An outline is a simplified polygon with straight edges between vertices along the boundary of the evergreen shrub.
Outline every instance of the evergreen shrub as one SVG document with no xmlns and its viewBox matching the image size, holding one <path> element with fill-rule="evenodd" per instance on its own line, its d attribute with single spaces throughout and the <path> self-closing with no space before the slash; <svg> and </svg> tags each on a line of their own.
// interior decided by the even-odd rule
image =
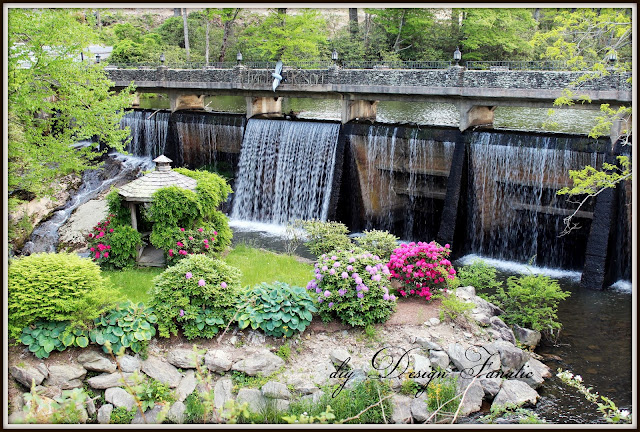
<svg viewBox="0 0 640 432">
<path fill-rule="evenodd" d="M 381 258 L 383 261 L 388 262 L 393 252 L 398 246 L 398 238 L 386 231 L 378 230 L 373 230 L 369 231 L 365 230 L 363 236 L 357 237 L 355 239 L 356 244 L 364 249 Z"/>
<path fill-rule="evenodd" d="M 25 327 L 39 319 L 51 321 L 69 321 L 72 326 L 84 325 L 115 305 L 120 299 L 118 291 L 109 285 L 107 280 L 101 274 L 100 268 L 88 258 L 82 258 L 73 253 L 39 253 L 12 260 L 8 270 L 8 301 L 9 337 L 17 338 Z"/>
<path fill-rule="evenodd" d="M 307 234 L 308 239 L 305 243 L 311 252 L 315 255 L 319 257 L 334 250 L 346 250 L 355 247 L 348 236 L 348 228 L 343 224 L 339 222 L 312 220 L 301 222 L 303 228 Z"/>
<path fill-rule="evenodd" d="M 169 337 L 171 333 L 176 335 L 180 327 L 188 339 L 199 337 L 211 338 L 235 316 L 236 302 L 241 293 L 240 282 L 240 271 L 219 260 L 200 254 L 195 254 L 187 257 L 154 278 L 152 287 L 149 292 L 152 299 L 150 303 L 158 318 L 158 332 L 160 336 Z"/>
</svg>

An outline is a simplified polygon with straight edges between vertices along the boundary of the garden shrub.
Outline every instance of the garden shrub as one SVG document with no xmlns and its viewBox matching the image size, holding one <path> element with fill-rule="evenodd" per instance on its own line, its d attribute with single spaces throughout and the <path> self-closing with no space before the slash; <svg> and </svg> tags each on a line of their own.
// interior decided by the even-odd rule
<svg viewBox="0 0 640 432">
<path fill-rule="evenodd" d="M 191 170 L 184 168 L 174 168 L 174 171 L 197 180 L 196 192 L 202 209 L 203 217 L 208 218 L 222 204 L 228 199 L 228 195 L 232 193 L 232 189 L 224 178 L 217 174 L 207 171 L 195 170 Z"/>
<path fill-rule="evenodd" d="M 89 233 L 87 237 L 88 244 L 92 259 L 100 264 L 102 267 L 120 269 L 133 266 L 136 261 L 138 250 L 142 245 L 142 241 L 140 233 L 132 227 L 128 225 L 118 225 L 112 222 L 114 214 L 110 214 L 105 220 L 98 223 L 93 229 L 94 232 Z"/>
<path fill-rule="evenodd" d="M 213 257 L 215 252 L 213 247 L 217 240 L 218 232 L 209 228 L 200 227 L 196 229 L 187 229 L 180 227 L 178 230 L 179 236 L 173 249 L 168 249 L 168 263 L 172 265 L 179 260 L 193 254 L 203 254 Z"/>
<path fill-rule="evenodd" d="M 389 271 L 386 265 L 377 257 L 370 253 L 359 248 L 343 251 L 337 250 L 321 256 L 319 261 L 315 266 L 315 277 L 308 284 L 306 289 L 315 291 L 317 295 L 318 309 L 323 320 L 328 321 L 334 316 L 352 326 L 365 326 L 369 324 L 386 321 L 395 310 L 396 302 L 396 297 L 389 293 Z"/>
<path fill-rule="evenodd" d="M 154 278 L 152 287 L 149 292 L 152 299 L 150 305 L 155 311 L 158 321 L 158 332 L 160 336 L 169 337 L 170 333 L 177 334 L 179 325 L 188 339 L 199 337 L 211 338 L 232 319 L 236 310 L 236 300 L 241 293 L 240 286 L 240 271 L 219 260 L 199 254 L 187 257 Z"/>
<path fill-rule="evenodd" d="M 137 409 L 133 408 L 129 411 L 125 406 L 121 406 L 113 409 L 109 422 L 111 424 L 130 424 L 136 415 Z"/>
<path fill-rule="evenodd" d="M 501 317 L 507 324 L 514 324 L 549 334 L 556 330 L 561 328 L 561 323 L 556 322 L 558 303 L 570 296 L 569 292 L 562 291 L 557 281 L 543 275 L 526 275 L 517 277 L 512 276 L 508 278 L 506 291 L 502 286 L 498 287 L 495 295 L 491 299 L 505 312 Z"/>
<path fill-rule="evenodd" d="M 374 230 L 369 231 L 365 230 L 363 235 L 355 238 L 356 244 L 366 250 L 380 257 L 383 261 L 388 262 L 393 252 L 398 246 L 397 242 L 398 238 L 386 231 Z"/>
<path fill-rule="evenodd" d="M 271 284 L 263 283 L 255 286 L 243 296 L 240 302 L 238 319 L 239 327 L 243 329 L 250 325 L 254 329 L 260 328 L 265 334 L 275 337 L 291 337 L 297 332 L 303 332 L 312 320 L 312 313 L 317 311 L 311 298 L 304 288 L 293 286 L 280 282 L 275 282 Z"/>
<path fill-rule="evenodd" d="M 28 346 L 30 352 L 40 359 L 48 358 L 50 354 L 53 350 L 62 351 L 70 347 L 79 347 L 83 348 L 87 346 L 89 342 L 88 331 L 77 327 L 73 328 L 65 321 L 51 321 L 39 320 L 34 323 L 24 328 L 19 339 L 21 343 Z"/>
<path fill-rule="evenodd" d="M 157 317 L 152 308 L 145 307 L 143 303 L 135 305 L 128 301 L 118 306 L 101 317 L 96 318 L 94 321 L 95 327 L 90 331 L 89 336 L 92 342 L 96 343 L 103 346 L 103 351 L 107 353 L 112 352 L 118 354 L 122 348 L 129 348 L 132 352 L 136 353 L 144 351 L 146 343 L 155 335 L 156 331 L 153 325 L 157 322 Z M 105 343 L 109 341 L 109 346 Z"/>
<path fill-rule="evenodd" d="M 461 286 L 473 286 L 478 294 L 481 295 L 480 291 L 493 291 L 503 284 L 496 279 L 496 274 L 497 272 L 495 268 L 487 264 L 484 260 L 476 259 L 470 265 L 464 266 L 458 270 L 457 277 L 459 278 Z M 482 297 L 486 297 L 485 293 Z"/>
<path fill-rule="evenodd" d="M 440 320 L 444 321 L 446 318 L 456 323 L 460 316 L 467 318 L 469 311 L 475 308 L 475 304 L 461 300 L 456 296 L 454 291 L 448 291 L 443 297 L 440 307 Z"/>
<path fill-rule="evenodd" d="M 8 270 L 8 301 L 9 337 L 16 338 L 25 327 L 39 319 L 53 321 L 69 321 L 72 326 L 81 326 L 112 307 L 120 300 L 119 292 L 110 286 L 101 273 L 99 266 L 87 258 L 82 258 L 73 253 L 40 253 L 13 259 Z"/>
<path fill-rule="evenodd" d="M 401 281 L 405 287 L 398 290 L 399 294 L 404 297 L 411 295 L 417 295 L 429 301 L 432 295 L 432 289 L 447 289 L 447 284 L 445 278 L 454 279 L 456 272 L 448 258 L 450 251 L 448 243 L 443 247 L 434 241 L 429 243 L 423 242 L 404 244 L 394 250 L 389 262 L 389 269 L 392 277 Z"/>
<path fill-rule="evenodd" d="M 354 247 L 348 235 L 348 228 L 343 224 L 339 222 L 327 222 L 316 220 L 302 221 L 302 226 L 307 234 L 308 238 L 305 244 L 313 254 L 319 257 L 334 250 L 345 250 Z"/>
<path fill-rule="evenodd" d="M 106 196 L 106 200 L 110 216 L 112 219 L 112 223 L 118 225 L 131 225 L 131 214 L 130 210 L 127 206 L 123 204 L 124 198 L 119 194 L 117 189 L 113 188 Z"/>
</svg>

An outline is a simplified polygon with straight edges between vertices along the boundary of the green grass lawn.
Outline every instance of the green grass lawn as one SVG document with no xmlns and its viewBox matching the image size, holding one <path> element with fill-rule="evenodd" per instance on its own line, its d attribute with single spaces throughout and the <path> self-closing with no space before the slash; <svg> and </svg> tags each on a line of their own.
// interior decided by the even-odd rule
<svg viewBox="0 0 640 432">
<path fill-rule="evenodd" d="M 276 281 L 284 282 L 293 285 L 305 287 L 309 281 L 313 278 L 313 265 L 299 262 L 295 257 L 291 256 L 278 254 L 250 247 L 244 244 L 239 244 L 223 259 L 226 263 L 241 270 L 242 273 L 241 282 L 243 286 L 258 284 L 262 282 L 270 283 Z"/>
<path fill-rule="evenodd" d="M 261 282 L 269 282 L 279 281 L 303 287 L 313 278 L 313 265 L 299 262 L 292 256 L 282 255 L 250 247 L 244 244 L 238 244 L 223 260 L 228 264 L 241 270 L 242 274 L 241 281 L 242 286 L 252 286 Z M 119 271 L 103 271 L 104 275 L 108 277 L 114 287 L 118 288 L 124 297 L 135 303 L 142 302 L 146 303 L 151 299 L 147 293 L 152 284 L 152 279 L 163 271 L 163 268 L 138 268 Z"/>
</svg>

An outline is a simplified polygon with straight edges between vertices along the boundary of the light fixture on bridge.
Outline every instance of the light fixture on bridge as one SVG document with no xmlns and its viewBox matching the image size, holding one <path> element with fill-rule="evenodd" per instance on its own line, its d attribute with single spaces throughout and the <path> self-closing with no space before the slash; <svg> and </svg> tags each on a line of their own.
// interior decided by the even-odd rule
<svg viewBox="0 0 640 432">
<path fill-rule="evenodd" d="M 100 55 L 98 54 L 96 54 L 96 63 L 100 63 Z"/>
<path fill-rule="evenodd" d="M 165 54 L 163 53 L 161 53 L 160 57 L 160 61 L 163 65 L 165 61 Z"/>
<path fill-rule="evenodd" d="M 238 66 L 239 65 L 240 65 L 243 59 L 242 53 L 240 52 L 238 52 L 236 58 Z"/>
<path fill-rule="evenodd" d="M 456 66 L 458 66 L 459 62 L 461 59 L 461 52 L 457 46 L 453 56 L 455 61 L 456 61 Z"/>
<path fill-rule="evenodd" d="M 338 58 L 338 53 L 334 48 L 331 55 L 331 59 L 335 62 L 337 62 Z"/>
<path fill-rule="evenodd" d="M 614 65 L 615 64 L 617 60 L 617 56 L 616 52 L 612 49 L 609 54 L 608 57 L 608 61 L 610 65 Z"/>
</svg>

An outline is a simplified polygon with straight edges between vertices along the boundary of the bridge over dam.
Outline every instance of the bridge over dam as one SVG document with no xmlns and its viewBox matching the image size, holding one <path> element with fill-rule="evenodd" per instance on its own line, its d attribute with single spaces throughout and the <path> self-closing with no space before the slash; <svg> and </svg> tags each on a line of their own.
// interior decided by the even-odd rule
<svg viewBox="0 0 640 432">
<path fill-rule="evenodd" d="M 346 69 L 333 66 L 325 69 L 305 69 L 289 68 L 285 65 L 282 74 L 283 80 L 274 92 L 272 88 L 273 79 L 271 69 L 257 69 L 240 66 L 222 69 L 208 67 L 197 69 L 172 69 L 165 66 L 130 69 L 115 67 L 105 68 L 116 89 L 121 89 L 133 82 L 138 93 L 165 93 L 169 96 L 172 111 L 191 109 L 204 109 L 204 96 L 226 95 L 245 96 L 247 101 L 247 119 L 256 116 L 276 118 L 282 116 L 282 98 L 329 98 L 342 100 L 341 118 L 342 124 L 357 119 L 375 120 L 377 102 L 382 100 L 454 103 L 460 112 L 459 130 L 463 131 L 473 126 L 492 125 L 496 106 L 551 107 L 565 88 L 571 88 L 577 96 L 586 95 L 592 103 L 577 102 L 569 108 L 599 110 L 601 104 L 609 104 L 612 108 L 632 103 L 631 73 L 616 73 L 574 84 L 586 72 L 566 71 L 505 70 L 471 70 L 456 66 L 445 69 Z M 617 120 L 612 127 L 611 138 L 613 143 L 629 125 Z"/>
</svg>

